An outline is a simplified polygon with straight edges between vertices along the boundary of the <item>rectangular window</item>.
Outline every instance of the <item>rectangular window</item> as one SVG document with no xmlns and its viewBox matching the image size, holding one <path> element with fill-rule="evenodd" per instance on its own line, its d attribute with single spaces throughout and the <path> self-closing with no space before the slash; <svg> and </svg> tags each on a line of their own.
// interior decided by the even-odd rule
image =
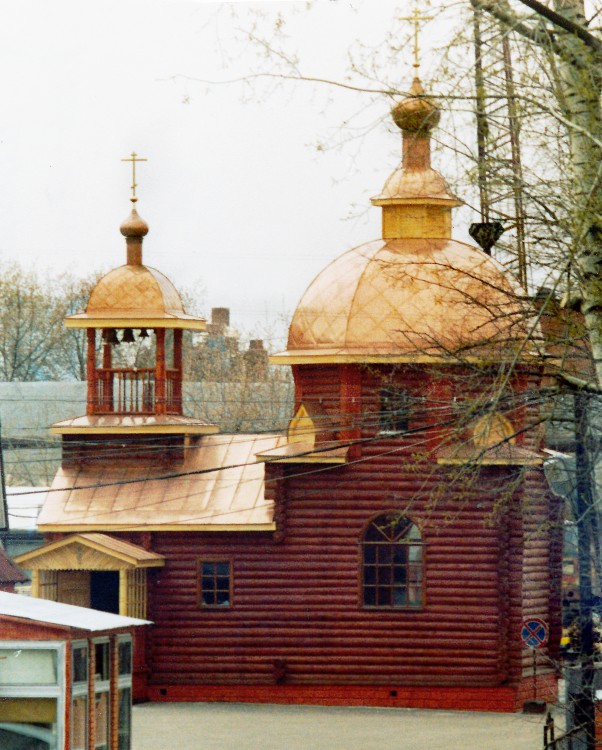
<svg viewBox="0 0 602 750">
<path fill-rule="evenodd" d="M 407 391 L 392 386 L 388 386 L 380 389 L 380 430 L 383 432 L 403 432 L 407 431 L 409 427 L 410 407 L 410 401 Z"/>
<path fill-rule="evenodd" d="M 110 645 L 108 641 L 104 642 L 99 642 L 95 643 L 95 668 L 96 682 L 101 682 L 108 681 L 110 677 Z"/>
<path fill-rule="evenodd" d="M 0 649 L 0 685 L 56 685 L 58 680 L 57 669 L 57 651 L 53 649 L 17 649 Z"/>
<path fill-rule="evenodd" d="M 71 730 L 71 750 L 86 750 L 88 745 L 87 740 L 88 712 L 87 695 L 78 695 L 73 698 L 72 703 Z"/>
<path fill-rule="evenodd" d="M 130 675 L 132 674 L 132 641 L 123 639 L 118 641 L 118 673 L 120 677 Z"/>
<path fill-rule="evenodd" d="M 131 688 L 127 687 L 119 690 L 118 710 L 118 750 L 130 750 L 131 738 L 131 705 L 132 699 Z"/>
<path fill-rule="evenodd" d="M 203 560 L 199 562 L 199 571 L 200 607 L 227 607 L 231 606 L 231 563 L 229 560 Z"/>
</svg>

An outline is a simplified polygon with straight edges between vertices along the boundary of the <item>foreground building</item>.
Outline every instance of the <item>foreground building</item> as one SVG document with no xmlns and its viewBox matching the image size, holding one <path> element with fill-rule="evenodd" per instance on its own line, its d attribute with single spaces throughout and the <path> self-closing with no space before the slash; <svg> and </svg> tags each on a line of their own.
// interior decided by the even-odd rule
<svg viewBox="0 0 602 750">
<path fill-rule="evenodd" d="M 300 301 L 291 324 L 287 350 L 271 361 L 293 366 L 297 404 L 286 434 L 224 435 L 215 426 L 181 414 L 182 329 L 201 330 L 203 322 L 185 314 L 175 289 L 166 278 L 142 264 L 142 238 L 149 229 L 134 211 L 121 229 L 127 240 L 128 264 L 104 277 L 92 294 L 86 312 L 66 320 L 88 331 L 88 414 L 52 426 L 63 438 L 63 463 L 38 519 L 48 544 L 17 559 L 31 571 L 35 595 L 153 620 L 146 642 L 138 641 L 133 680 L 138 696 L 158 700 L 235 700 L 515 710 L 533 694 L 532 653 L 520 644 L 521 621 L 537 616 L 549 625 L 550 639 L 539 652 L 537 697 L 552 699 L 556 694 L 553 664 L 559 645 L 561 532 L 558 503 L 550 495 L 543 477 L 538 389 L 542 375 L 537 324 L 520 288 L 490 256 L 451 237 L 451 211 L 459 203 L 430 162 L 430 133 L 440 115 L 415 80 L 412 95 L 394 108 L 394 119 L 403 132 L 403 161 L 373 203 L 382 208 L 383 238 L 345 253 L 318 276 Z M 111 367 L 114 342 L 130 338 L 152 332 L 156 364 L 144 372 Z"/>
</svg>

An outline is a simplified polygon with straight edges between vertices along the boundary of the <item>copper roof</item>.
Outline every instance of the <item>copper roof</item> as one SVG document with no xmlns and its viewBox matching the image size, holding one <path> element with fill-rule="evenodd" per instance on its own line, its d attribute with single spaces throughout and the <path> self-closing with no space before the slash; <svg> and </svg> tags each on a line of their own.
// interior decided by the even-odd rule
<svg viewBox="0 0 602 750">
<path fill-rule="evenodd" d="M 184 434 L 209 434 L 219 432 L 219 427 L 201 419 L 177 415 L 140 415 L 136 414 L 110 415 L 85 415 L 58 422 L 51 426 L 51 432 L 55 434 L 101 433 L 116 434 L 123 433 L 127 434 L 135 433 Z"/>
<path fill-rule="evenodd" d="M 444 465 L 459 465 L 474 464 L 482 466 L 495 465 L 522 466 L 541 466 L 544 461 L 544 456 L 538 453 L 507 442 L 484 448 L 473 445 L 460 444 L 443 448 L 437 452 L 437 463 Z"/>
<path fill-rule="evenodd" d="M 463 358 L 500 358 L 521 351 L 522 356 L 536 353 L 532 342 L 524 346 L 525 340 L 533 337 L 533 314 L 525 303 L 523 293 L 495 260 L 470 245 L 449 239 L 394 239 L 368 243 L 345 253 L 324 269 L 307 289 L 295 311 L 290 328 L 287 351 L 272 358 L 276 362 L 305 362 L 321 356 L 336 361 L 371 361 L 370 357 L 389 358 L 393 361 L 415 361 L 445 358 L 456 355 Z"/>
<path fill-rule="evenodd" d="M 142 528 L 146 530 L 204 529 L 209 530 L 273 530 L 273 504 L 264 497 L 264 464 L 256 461 L 255 454 L 277 447 L 285 443 L 284 435 L 213 435 L 199 438 L 193 447 L 187 448 L 181 469 L 169 471 L 169 478 L 149 460 L 134 467 L 104 466 L 98 465 L 59 469 L 38 519 L 38 527 L 43 531 L 76 529 L 81 531 Z"/>
<path fill-rule="evenodd" d="M 80 313 L 66 317 L 67 327 L 110 326 L 112 322 L 131 322 L 134 327 L 138 324 L 159 327 L 183 327 L 204 330 L 206 325 L 204 319 L 186 314 L 179 294 L 170 280 L 157 270 L 143 265 L 126 264 L 111 271 L 101 278 L 91 293 L 85 313 Z"/>
</svg>

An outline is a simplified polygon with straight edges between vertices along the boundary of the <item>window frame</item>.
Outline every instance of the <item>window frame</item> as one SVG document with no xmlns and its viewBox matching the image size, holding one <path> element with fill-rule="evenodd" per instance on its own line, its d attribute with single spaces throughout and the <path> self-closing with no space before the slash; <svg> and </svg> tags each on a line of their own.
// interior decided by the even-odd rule
<svg viewBox="0 0 602 750">
<path fill-rule="evenodd" d="M 77 640 L 71 642 L 71 667 L 70 671 L 71 691 L 70 741 L 70 749 L 74 750 L 74 743 L 75 729 L 74 722 L 76 714 L 74 704 L 77 699 L 84 698 L 85 711 L 84 730 L 84 747 L 89 748 L 89 717 L 90 707 L 89 694 L 90 672 L 90 650 L 88 640 Z M 84 649 L 86 662 L 86 676 L 85 680 L 75 681 L 75 664 L 74 653 L 76 649 Z"/>
<path fill-rule="evenodd" d="M 65 743 L 65 732 L 66 728 L 64 723 L 66 690 L 66 671 L 65 667 L 66 661 L 67 641 L 63 640 L 43 641 L 11 640 L 1 639 L 0 648 L 8 650 L 56 650 L 57 681 L 53 684 L 39 685 L 26 684 L 20 685 L 0 685 L 0 699 L 5 698 L 50 698 L 56 700 L 56 721 L 54 725 L 56 743 L 54 748 L 63 748 Z"/>
<path fill-rule="evenodd" d="M 208 556 L 197 559 L 197 605 L 200 610 L 216 612 L 217 611 L 227 611 L 232 609 L 234 605 L 233 598 L 233 561 L 231 557 L 223 556 Z M 228 566 L 228 604 L 207 604 L 203 602 L 203 595 L 204 591 L 202 582 L 203 576 L 203 572 L 202 567 L 204 563 L 216 564 L 225 562 Z M 219 590 L 214 587 L 213 591 L 214 593 Z M 215 574 L 213 578 L 218 578 Z"/>
<path fill-rule="evenodd" d="M 359 607 L 362 611 L 383 612 L 391 613 L 396 612 L 401 612 L 405 613 L 422 611 L 426 605 L 426 588 L 425 581 L 426 559 L 426 546 L 422 529 L 415 521 L 399 511 L 384 511 L 373 516 L 363 528 L 359 543 Z M 399 523 L 404 518 L 408 523 L 408 532 L 415 528 L 420 536 L 420 541 L 410 541 L 406 542 L 394 541 L 389 541 L 389 547 L 393 548 L 397 545 L 406 548 L 415 547 L 420 549 L 420 561 L 412 566 L 420 570 L 419 592 L 418 601 L 414 603 L 408 603 L 397 605 L 391 603 L 387 604 L 368 604 L 365 599 L 366 589 L 366 566 L 365 549 L 367 544 L 377 544 L 377 542 L 366 540 L 367 533 L 379 519 L 386 519 L 394 515 Z M 393 598 L 395 580 L 392 575 L 391 580 L 388 584 L 390 595 L 390 602 Z M 408 567 L 409 559 L 409 552 L 405 558 L 404 565 Z M 411 584 L 406 581 L 406 590 Z M 395 566 L 393 561 L 390 566 Z M 391 560 L 395 559 L 390 555 Z"/>
<path fill-rule="evenodd" d="M 122 634 L 117 636 L 114 645 L 116 653 L 116 679 L 117 697 L 116 710 L 117 726 L 116 730 L 117 734 L 117 747 L 121 750 L 131 748 L 132 736 L 132 706 L 133 684 L 134 656 L 134 640 L 131 634 Z M 121 646 L 129 644 L 129 672 L 121 672 L 121 665 L 120 654 Z M 125 717 L 122 714 L 122 707 L 121 700 L 126 691 L 129 691 L 128 704 Z M 123 718 L 127 718 L 127 727 L 122 724 Z"/>
<path fill-rule="evenodd" d="M 112 713 L 113 713 L 111 686 L 113 679 L 114 664 L 113 645 L 109 636 L 94 638 L 91 642 L 91 648 L 95 650 L 94 663 L 94 691 L 91 697 L 93 700 L 93 706 L 89 704 L 89 711 L 95 711 L 95 734 L 89 743 L 94 750 L 111 750 Z M 106 719 L 107 727 L 107 741 L 101 745 L 99 741 L 99 722 L 98 718 L 99 706 L 105 695 L 107 696 L 106 701 L 106 705 L 107 715 Z M 107 655 L 108 663 L 106 666 L 109 673 L 104 680 L 98 679 L 97 647 L 107 647 Z"/>
<path fill-rule="evenodd" d="M 389 384 L 381 386 L 378 392 L 379 420 L 379 434 L 386 435 L 397 435 L 406 433 L 410 429 L 411 413 L 411 397 L 408 389 Z M 395 403 L 396 398 L 400 404 L 395 408 L 389 408 L 385 409 L 385 404 L 386 400 Z"/>
</svg>

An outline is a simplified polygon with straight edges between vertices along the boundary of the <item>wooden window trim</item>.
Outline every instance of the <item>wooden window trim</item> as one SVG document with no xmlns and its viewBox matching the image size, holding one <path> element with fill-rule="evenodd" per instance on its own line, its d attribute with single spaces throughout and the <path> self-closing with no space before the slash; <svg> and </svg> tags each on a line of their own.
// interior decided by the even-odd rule
<svg viewBox="0 0 602 750">
<path fill-rule="evenodd" d="M 208 556 L 197 559 L 197 605 L 199 610 L 204 611 L 216 612 L 221 611 L 228 611 L 232 610 L 234 606 L 233 595 L 233 558 L 225 556 Z M 228 596 L 229 594 L 228 604 L 204 604 L 202 598 L 203 593 L 202 582 L 202 567 L 203 563 L 227 563 L 229 567 L 228 578 Z"/>
</svg>

